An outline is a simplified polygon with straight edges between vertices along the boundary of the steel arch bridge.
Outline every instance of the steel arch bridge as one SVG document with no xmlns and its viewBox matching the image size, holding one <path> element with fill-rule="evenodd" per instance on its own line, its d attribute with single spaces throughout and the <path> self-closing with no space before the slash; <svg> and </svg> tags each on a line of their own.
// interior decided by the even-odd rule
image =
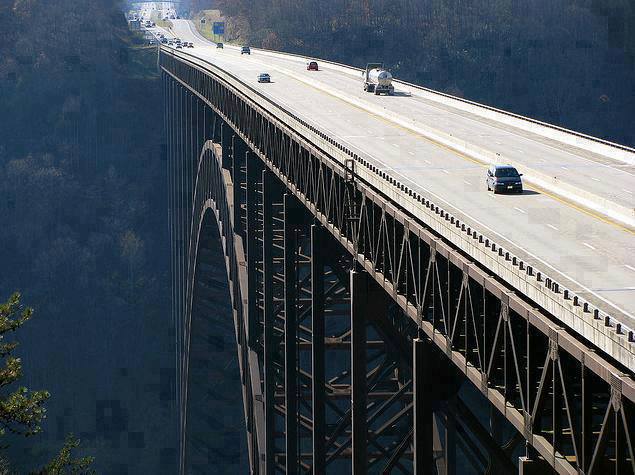
<svg viewBox="0 0 635 475">
<path fill-rule="evenodd" d="M 495 277 L 398 205 L 397 200 L 369 184 L 359 171 L 369 165 L 353 154 L 343 163 L 312 137 L 322 133 L 211 64 L 162 49 L 160 58 L 166 107 L 167 161 L 169 170 L 174 314 L 178 337 L 178 394 L 181 410 L 181 473 L 186 473 L 187 455 L 189 341 L 192 320 L 210 308 L 204 304 L 208 293 L 209 249 L 217 239 L 222 243 L 233 310 L 251 473 L 287 473 L 552 473 L 616 474 L 635 473 L 633 449 L 635 385 L 625 370 L 557 324 L 551 315 Z M 341 151 L 343 147 L 322 134 L 322 139 Z M 413 195 L 399 183 L 394 185 L 400 192 Z"/>
</svg>

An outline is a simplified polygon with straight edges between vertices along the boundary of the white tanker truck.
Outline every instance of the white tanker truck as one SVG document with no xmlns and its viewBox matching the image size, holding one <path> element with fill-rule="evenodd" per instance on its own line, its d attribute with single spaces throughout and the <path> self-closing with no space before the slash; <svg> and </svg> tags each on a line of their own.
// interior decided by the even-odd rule
<svg viewBox="0 0 635 475">
<path fill-rule="evenodd" d="M 394 94 L 394 87 L 391 82 L 393 78 L 390 72 L 384 69 L 383 63 L 369 63 L 362 74 L 364 91 L 379 95 L 383 93 L 390 95 Z"/>
</svg>

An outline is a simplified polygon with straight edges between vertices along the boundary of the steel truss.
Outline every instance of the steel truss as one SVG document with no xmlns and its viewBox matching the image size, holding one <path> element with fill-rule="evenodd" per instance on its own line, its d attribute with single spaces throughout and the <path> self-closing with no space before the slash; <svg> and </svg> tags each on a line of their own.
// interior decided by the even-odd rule
<svg viewBox="0 0 635 475">
<path fill-rule="evenodd" d="M 171 196 L 180 197 L 183 209 L 194 203 L 190 213 L 174 214 L 173 224 L 187 230 L 186 271 L 176 275 L 187 285 L 185 314 L 181 387 L 186 422 L 188 337 L 201 226 L 207 209 L 214 211 L 225 250 L 236 327 L 252 473 L 325 473 L 331 471 L 418 473 L 455 473 L 457 446 L 478 472 L 635 473 L 633 442 L 635 387 L 630 375 L 560 326 L 554 318 L 469 259 L 355 175 L 354 162 L 340 163 L 268 112 L 266 98 L 256 102 L 220 78 L 184 59 L 161 53 L 169 108 L 183 101 L 195 101 L 195 114 L 172 117 L 174 110 L 168 108 L 169 163 L 173 171 L 199 158 L 192 177 L 191 202 L 181 183 L 174 183 Z M 196 128 L 194 154 L 179 148 L 177 132 Z M 492 410 L 490 428 L 473 411 Z"/>
</svg>

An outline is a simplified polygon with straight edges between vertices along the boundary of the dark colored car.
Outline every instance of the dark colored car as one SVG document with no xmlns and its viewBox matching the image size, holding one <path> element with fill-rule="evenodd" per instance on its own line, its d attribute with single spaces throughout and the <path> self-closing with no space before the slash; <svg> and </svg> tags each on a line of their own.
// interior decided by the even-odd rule
<svg viewBox="0 0 635 475">
<path fill-rule="evenodd" d="M 522 176 L 512 165 L 492 165 L 488 168 L 486 181 L 488 191 L 491 190 L 495 193 L 500 192 L 512 192 L 523 193 L 523 187 L 521 177 Z"/>
<path fill-rule="evenodd" d="M 258 77 L 258 82 L 261 83 L 270 83 L 271 81 L 270 75 L 267 73 L 260 73 Z"/>
<path fill-rule="evenodd" d="M 216 48 L 218 49 L 222 49 L 224 48 L 224 44 L 220 42 L 216 44 Z"/>
<path fill-rule="evenodd" d="M 315 61 L 310 61 L 307 65 L 307 70 L 312 71 L 318 71 L 318 63 Z"/>
<path fill-rule="evenodd" d="M 241 49 L 241 55 L 244 54 L 249 54 L 250 56 L 250 47 L 246 46 L 243 46 Z"/>
</svg>

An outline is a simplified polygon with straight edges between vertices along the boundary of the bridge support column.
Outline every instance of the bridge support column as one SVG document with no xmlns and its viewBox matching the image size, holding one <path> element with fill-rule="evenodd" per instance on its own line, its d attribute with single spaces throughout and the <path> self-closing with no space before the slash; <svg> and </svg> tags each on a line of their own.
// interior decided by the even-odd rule
<svg viewBox="0 0 635 475">
<path fill-rule="evenodd" d="M 362 271 L 351 271 L 350 278 L 351 310 L 351 402 L 352 434 L 352 473 L 359 474 L 367 473 L 367 451 L 368 447 L 367 426 L 366 346 L 366 331 L 369 295 L 369 278 L 367 273 Z"/>
<path fill-rule="evenodd" d="M 274 261 L 273 256 L 273 216 L 275 179 L 272 172 L 265 169 L 262 173 L 263 208 L 263 274 L 269 277 L 264 279 L 263 285 L 264 301 L 264 374 L 265 424 L 265 455 L 266 475 L 274 474 L 275 460 L 275 360 L 278 343 L 275 337 L 274 330 L 276 315 L 274 311 L 273 290 Z"/>
<path fill-rule="evenodd" d="M 231 148 L 233 131 L 230 126 L 226 122 L 222 122 L 220 126 L 220 142 L 222 149 L 222 167 L 227 170 L 231 170 L 232 157 L 231 159 L 232 146 Z"/>
<path fill-rule="evenodd" d="M 325 353 L 324 290 L 324 251 L 325 241 L 324 230 L 321 225 L 312 225 L 311 230 L 311 286 L 312 300 L 311 304 L 312 314 L 312 424 L 313 474 L 325 473 L 326 469 L 325 438 L 325 390 Z"/>
<path fill-rule="evenodd" d="M 298 282 L 297 263 L 298 231 L 297 226 L 301 223 L 303 209 L 297 199 L 292 194 L 284 194 L 284 300 L 285 322 L 284 335 L 285 347 L 285 397 L 286 415 L 285 422 L 286 444 L 286 473 L 290 475 L 298 472 L 299 461 L 298 452 L 298 428 L 299 424 L 298 407 L 298 325 L 297 317 L 298 301 Z"/>
<path fill-rule="evenodd" d="M 431 381 L 431 375 L 435 373 L 432 361 L 433 355 L 430 341 L 426 338 L 418 338 L 413 341 L 413 366 L 414 406 L 414 475 L 433 475 L 433 391 Z"/>
<path fill-rule="evenodd" d="M 234 229 L 237 234 L 244 236 L 244 232 L 242 219 L 243 185 L 245 181 L 243 174 L 243 159 L 245 158 L 246 146 L 239 136 L 233 134 L 231 138 L 231 168 L 233 187 L 233 197 L 234 207 L 233 211 Z"/>
<path fill-rule="evenodd" d="M 255 348 L 256 342 L 258 335 L 259 318 L 257 304 L 257 288 L 258 282 L 257 277 L 259 248 L 258 244 L 257 237 L 262 231 L 258 221 L 258 194 L 257 190 L 260 188 L 262 173 L 262 167 L 259 160 L 250 152 L 246 150 L 245 154 L 246 176 L 246 221 L 247 227 L 246 232 L 248 295 L 248 318 L 247 333 L 250 348 Z"/>
</svg>

